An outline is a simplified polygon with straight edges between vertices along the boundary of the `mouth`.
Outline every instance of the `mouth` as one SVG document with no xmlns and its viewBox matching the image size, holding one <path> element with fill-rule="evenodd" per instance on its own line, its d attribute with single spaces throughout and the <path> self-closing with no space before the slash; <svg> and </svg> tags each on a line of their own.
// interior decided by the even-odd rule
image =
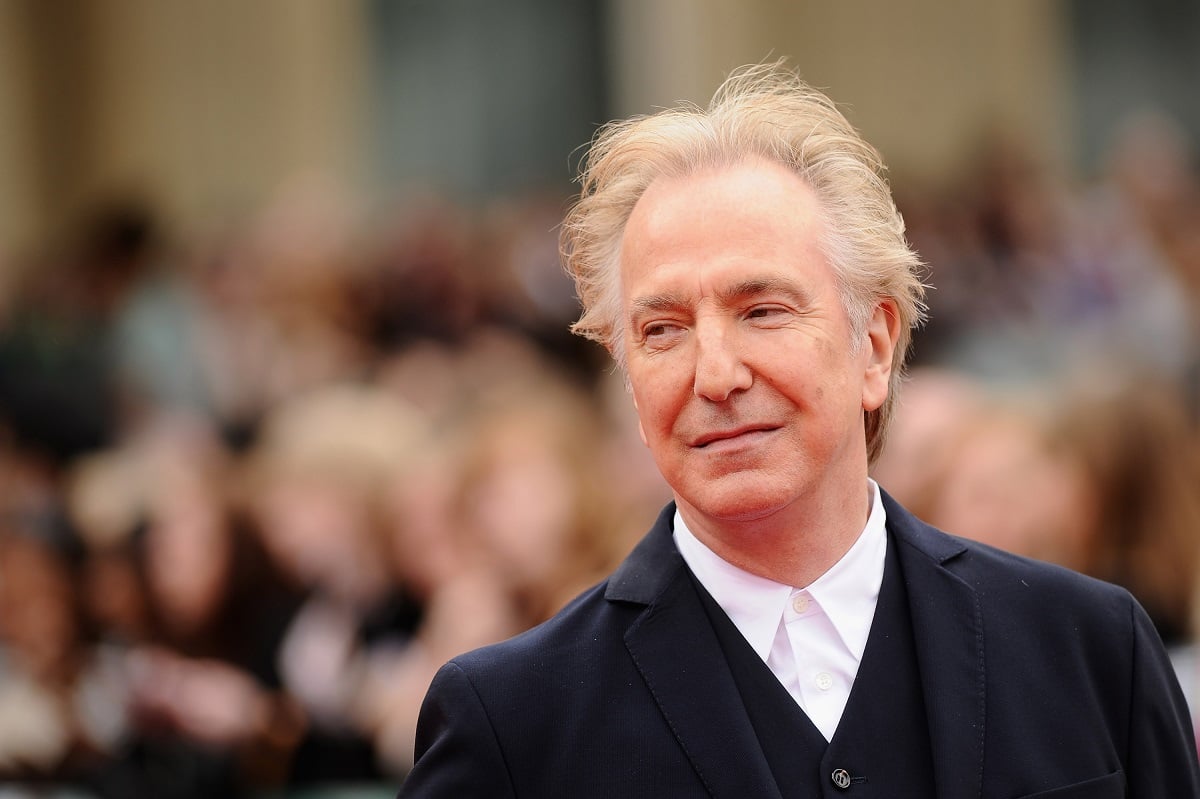
<svg viewBox="0 0 1200 799">
<path fill-rule="evenodd" d="M 779 429 L 775 426 L 763 425 L 753 425 L 732 429 L 707 433 L 694 440 L 692 447 L 698 449 L 702 449 L 725 442 L 745 441 L 758 436 Z"/>
</svg>

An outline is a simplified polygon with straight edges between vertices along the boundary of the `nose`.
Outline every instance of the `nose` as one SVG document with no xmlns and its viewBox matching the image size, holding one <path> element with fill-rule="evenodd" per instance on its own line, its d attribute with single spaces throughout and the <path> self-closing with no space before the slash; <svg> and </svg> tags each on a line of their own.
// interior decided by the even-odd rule
<svg viewBox="0 0 1200 799">
<path fill-rule="evenodd" d="M 715 322 L 707 324 L 698 324 L 696 332 L 697 350 L 694 383 L 694 392 L 696 396 L 716 402 L 723 402 L 736 392 L 748 389 L 752 383 L 752 374 L 742 357 L 736 335 L 725 326 Z"/>
</svg>

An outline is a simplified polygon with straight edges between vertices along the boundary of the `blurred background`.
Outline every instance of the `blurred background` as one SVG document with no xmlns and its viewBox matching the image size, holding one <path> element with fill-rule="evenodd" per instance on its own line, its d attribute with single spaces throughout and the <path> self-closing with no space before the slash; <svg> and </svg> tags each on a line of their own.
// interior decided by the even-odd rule
<svg viewBox="0 0 1200 799">
<path fill-rule="evenodd" d="M 686 100 L 703 104 L 729 69 L 782 56 L 833 97 L 883 154 L 913 242 L 927 263 L 932 321 L 918 334 L 891 444 L 873 474 L 900 501 L 942 528 L 1125 584 L 1144 603 L 1173 654 L 1186 691 L 1200 689 L 1194 650 L 1200 532 L 1200 187 L 1195 154 L 1200 135 L 1200 5 L 1192 0 L 851 3 L 764 0 L 0 0 L 0 792 L 6 797 L 392 796 L 410 765 L 416 712 L 434 670 L 452 655 L 535 625 L 618 563 L 670 496 L 637 438 L 629 400 L 601 350 L 566 333 L 578 307 L 557 259 L 557 230 L 584 146 L 602 122 Z"/>
</svg>

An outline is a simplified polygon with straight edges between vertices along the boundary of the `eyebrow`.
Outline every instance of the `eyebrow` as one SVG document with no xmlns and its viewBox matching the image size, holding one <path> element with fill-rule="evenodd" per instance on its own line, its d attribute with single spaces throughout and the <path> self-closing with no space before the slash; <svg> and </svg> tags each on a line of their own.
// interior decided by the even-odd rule
<svg viewBox="0 0 1200 799">
<path fill-rule="evenodd" d="M 769 294 L 779 294 L 787 297 L 800 306 L 808 306 L 811 302 L 810 295 L 801 287 L 790 281 L 772 277 L 746 279 L 719 291 L 717 295 L 719 300 L 725 304 L 731 304 L 737 301 L 757 296 Z"/>
<path fill-rule="evenodd" d="M 682 296 L 674 293 L 665 293 L 636 298 L 631 303 L 629 317 L 632 321 L 646 314 L 670 310 L 682 307 L 686 304 Z"/>
<path fill-rule="evenodd" d="M 806 307 L 811 304 L 811 296 L 793 282 L 771 277 L 746 279 L 717 292 L 717 299 L 722 303 L 728 305 L 756 296 L 774 294 L 784 295 L 800 307 Z M 628 318 L 633 322 L 645 315 L 678 309 L 686 306 L 687 302 L 683 295 L 670 292 L 632 299 Z"/>
</svg>

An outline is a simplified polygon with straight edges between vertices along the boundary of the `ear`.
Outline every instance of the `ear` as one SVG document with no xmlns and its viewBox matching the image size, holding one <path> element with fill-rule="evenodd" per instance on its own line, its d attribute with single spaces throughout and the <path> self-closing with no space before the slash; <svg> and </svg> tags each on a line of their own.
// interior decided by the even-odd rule
<svg viewBox="0 0 1200 799">
<path fill-rule="evenodd" d="M 862 407 L 869 412 L 878 409 L 884 402 L 888 394 L 893 359 L 900 335 L 900 320 L 895 302 L 890 299 L 884 299 L 877 304 L 867 325 L 864 346 L 867 358 L 863 384 Z"/>
</svg>

